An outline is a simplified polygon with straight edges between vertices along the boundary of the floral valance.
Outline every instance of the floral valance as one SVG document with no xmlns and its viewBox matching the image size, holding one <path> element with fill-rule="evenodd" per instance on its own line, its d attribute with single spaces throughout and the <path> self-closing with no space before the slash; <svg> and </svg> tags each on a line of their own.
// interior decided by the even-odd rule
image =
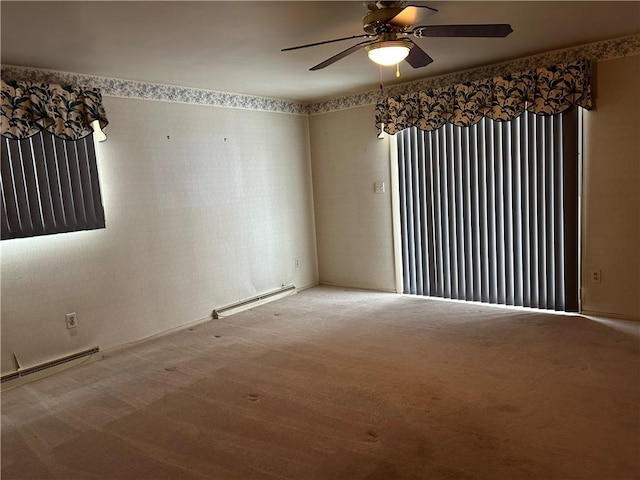
<svg viewBox="0 0 640 480">
<path fill-rule="evenodd" d="M 92 122 L 97 121 L 101 129 L 108 124 L 99 89 L 81 87 L 73 85 L 65 85 L 9 80 L 1 80 L 1 136 L 13 139 L 22 139 L 30 137 L 42 129 L 45 129 L 55 136 L 67 140 L 79 140 L 94 132 Z"/>
<path fill-rule="evenodd" d="M 565 111 L 575 104 L 587 109 L 591 109 L 590 63 L 584 60 L 579 62 L 529 70 L 431 90 L 421 91 L 385 98 L 376 105 L 376 123 L 379 133 L 383 130 L 392 135 L 412 126 L 427 131 L 436 130 L 447 122 L 457 126 L 471 126 L 485 117 L 498 121 L 507 121 L 516 118 L 526 110 L 539 115 L 551 115 Z"/>
</svg>

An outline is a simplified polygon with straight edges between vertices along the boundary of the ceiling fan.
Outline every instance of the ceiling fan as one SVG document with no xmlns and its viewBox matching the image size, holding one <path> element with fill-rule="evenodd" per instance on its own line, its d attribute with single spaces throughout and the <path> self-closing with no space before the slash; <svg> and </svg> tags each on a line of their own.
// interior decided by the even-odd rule
<svg viewBox="0 0 640 480">
<path fill-rule="evenodd" d="M 396 65 L 404 59 L 412 68 L 420 68 L 432 63 L 433 59 L 412 40 L 411 36 L 418 38 L 429 37 L 505 37 L 513 31 L 509 24 L 474 24 L 413 26 L 420 15 L 430 15 L 437 13 L 436 9 L 427 6 L 407 5 L 405 1 L 373 1 L 365 3 L 369 11 L 363 18 L 364 34 L 356 35 L 281 49 L 288 51 L 348 40 L 364 38 L 366 39 L 344 50 L 309 69 L 313 71 L 324 68 L 357 51 L 364 48 L 372 61 L 381 65 Z"/>
</svg>

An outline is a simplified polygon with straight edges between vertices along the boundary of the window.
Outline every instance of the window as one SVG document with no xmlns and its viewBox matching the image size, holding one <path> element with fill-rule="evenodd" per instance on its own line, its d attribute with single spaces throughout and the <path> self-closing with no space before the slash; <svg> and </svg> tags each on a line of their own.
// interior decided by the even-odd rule
<svg viewBox="0 0 640 480">
<path fill-rule="evenodd" d="M 105 228 L 105 220 L 100 191 L 95 151 L 92 133 L 79 140 L 64 140 L 54 136 L 45 129 L 25 139 L 13 139 L 1 137 L 1 235 L 2 240 L 84 230 Z"/>
<path fill-rule="evenodd" d="M 108 123 L 99 89 L 66 84 L 62 85 L 2 78 L 0 104 L 0 133 L 1 157 L 0 184 L 1 240 L 84 230 L 104 228 L 105 222 L 99 184 L 94 142 L 94 135 L 99 142 L 107 139 L 102 130 Z"/>
<path fill-rule="evenodd" d="M 397 134 L 404 292 L 408 293 L 456 299 L 569 311 L 578 311 L 578 208 L 577 107 L 563 113 L 543 116 L 527 112 L 510 121 L 498 122 L 485 117 L 472 127 L 460 127 L 447 124 L 436 130 L 425 132 L 412 127 Z"/>
</svg>

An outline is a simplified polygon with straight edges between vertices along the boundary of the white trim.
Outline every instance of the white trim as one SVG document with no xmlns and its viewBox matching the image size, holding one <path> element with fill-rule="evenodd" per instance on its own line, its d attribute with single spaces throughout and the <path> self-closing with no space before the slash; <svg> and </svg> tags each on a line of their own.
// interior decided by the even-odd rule
<svg viewBox="0 0 640 480">
<path fill-rule="evenodd" d="M 609 312 L 604 312 L 589 310 L 585 310 L 581 312 L 581 316 L 590 317 L 595 317 L 609 319 L 624 320 L 629 321 L 640 322 L 640 316 L 637 316 L 625 314 L 621 314 Z"/>
<path fill-rule="evenodd" d="M 402 249 L 400 210 L 398 159 L 397 150 L 397 135 L 389 135 L 385 133 L 389 138 L 390 179 L 392 218 L 393 252 L 395 275 L 396 293 L 402 294 L 404 287 L 403 276 Z"/>
</svg>

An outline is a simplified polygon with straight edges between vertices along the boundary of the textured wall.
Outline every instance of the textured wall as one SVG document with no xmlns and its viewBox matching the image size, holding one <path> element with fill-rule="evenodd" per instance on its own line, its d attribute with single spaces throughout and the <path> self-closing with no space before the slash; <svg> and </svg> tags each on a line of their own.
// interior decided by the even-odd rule
<svg viewBox="0 0 640 480">
<path fill-rule="evenodd" d="M 600 62 L 596 65 L 595 80 L 595 110 L 585 114 L 584 173 L 583 296 L 583 311 L 591 313 L 640 319 L 640 55 Z M 601 270 L 601 283 L 592 283 L 590 275 L 593 270 Z"/>
<path fill-rule="evenodd" d="M 2 373 L 14 370 L 12 351 L 27 366 L 90 346 L 110 348 L 210 316 L 211 310 L 293 282 L 298 288 L 318 283 L 307 116 L 106 97 L 105 104 L 110 123 L 106 130 L 108 141 L 97 146 L 98 159 L 107 229 L 1 242 L 2 298 Z M 65 313 L 77 312 L 79 326 L 76 332 L 65 329 Z M 300 258 L 301 266 L 295 267 L 295 257 Z"/>
<path fill-rule="evenodd" d="M 640 318 L 640 135 L 640 56 L 597 62 L 594 76 L 596 100 L 595 111 L 585 113 L 583 219 L 583 272 L 582 276 L 583 308 L 586 312 L 628 318 Z M 320 280 L 324 283 L 394 291 L 393 225 L 389 192 L 389 154 L 387 140 L 377 140 L 373 131 L 373 107 L 367 106 L 310 116 L 310 123 Z M 373 194 L 372 186 L 375 180 L 385 180 L 388 192 L 380 196 Z M 591 270 L 602 270 L 602 283 L 590 282 Z"/>
<path fill-rule="evenodd" d="M 311 151 L 318 252 L 318 263 L 321 283 L 389 291 L 396 291 L 394 270 L 389 155 L 389 138 L 378 139 L 374 126 L 374 106 L 366 106 L 310 116 Z M 379 194 L 374 193 L 375 181 L 385 181 L 385 193 Z"/>
<path fill-rule="evenodd" d="M 13 371 L 12 351 L 26 366 L 94 345 L 106 348 L 136 340 L 208 316 L 213 309 L 289 283 L 302 287 L 321 281 L 325 283 L 391 291 L 395 290 L 389 157 L 389 139 L 376 139 L 371 105 L 305 117 L 286 114 L 105 97 L 105 103 L 111 123 L 106 130 L 110 139 L 97 147 L 108 229 L 6 241 L 0 243 L 2 372 Z M 584 172 L 583 309 L 595 313 L 640 319 L 640 55 L 597 63 L 596 69 L 596 110 L 586 115 Z M 72 334 L 64 327 L 64 314 L 76 311 L 80 327 Z M 602 270 L 602 284 L 589 282 L 589 274 L 594 269 Z M 385 181 L 386 193 L 374 194 L 373 182 Z M 309 143 L 313 169 L 312 195 Z M 301 259 L 301 267 L 294 267 L 295 257 Z"/>
</svg>

